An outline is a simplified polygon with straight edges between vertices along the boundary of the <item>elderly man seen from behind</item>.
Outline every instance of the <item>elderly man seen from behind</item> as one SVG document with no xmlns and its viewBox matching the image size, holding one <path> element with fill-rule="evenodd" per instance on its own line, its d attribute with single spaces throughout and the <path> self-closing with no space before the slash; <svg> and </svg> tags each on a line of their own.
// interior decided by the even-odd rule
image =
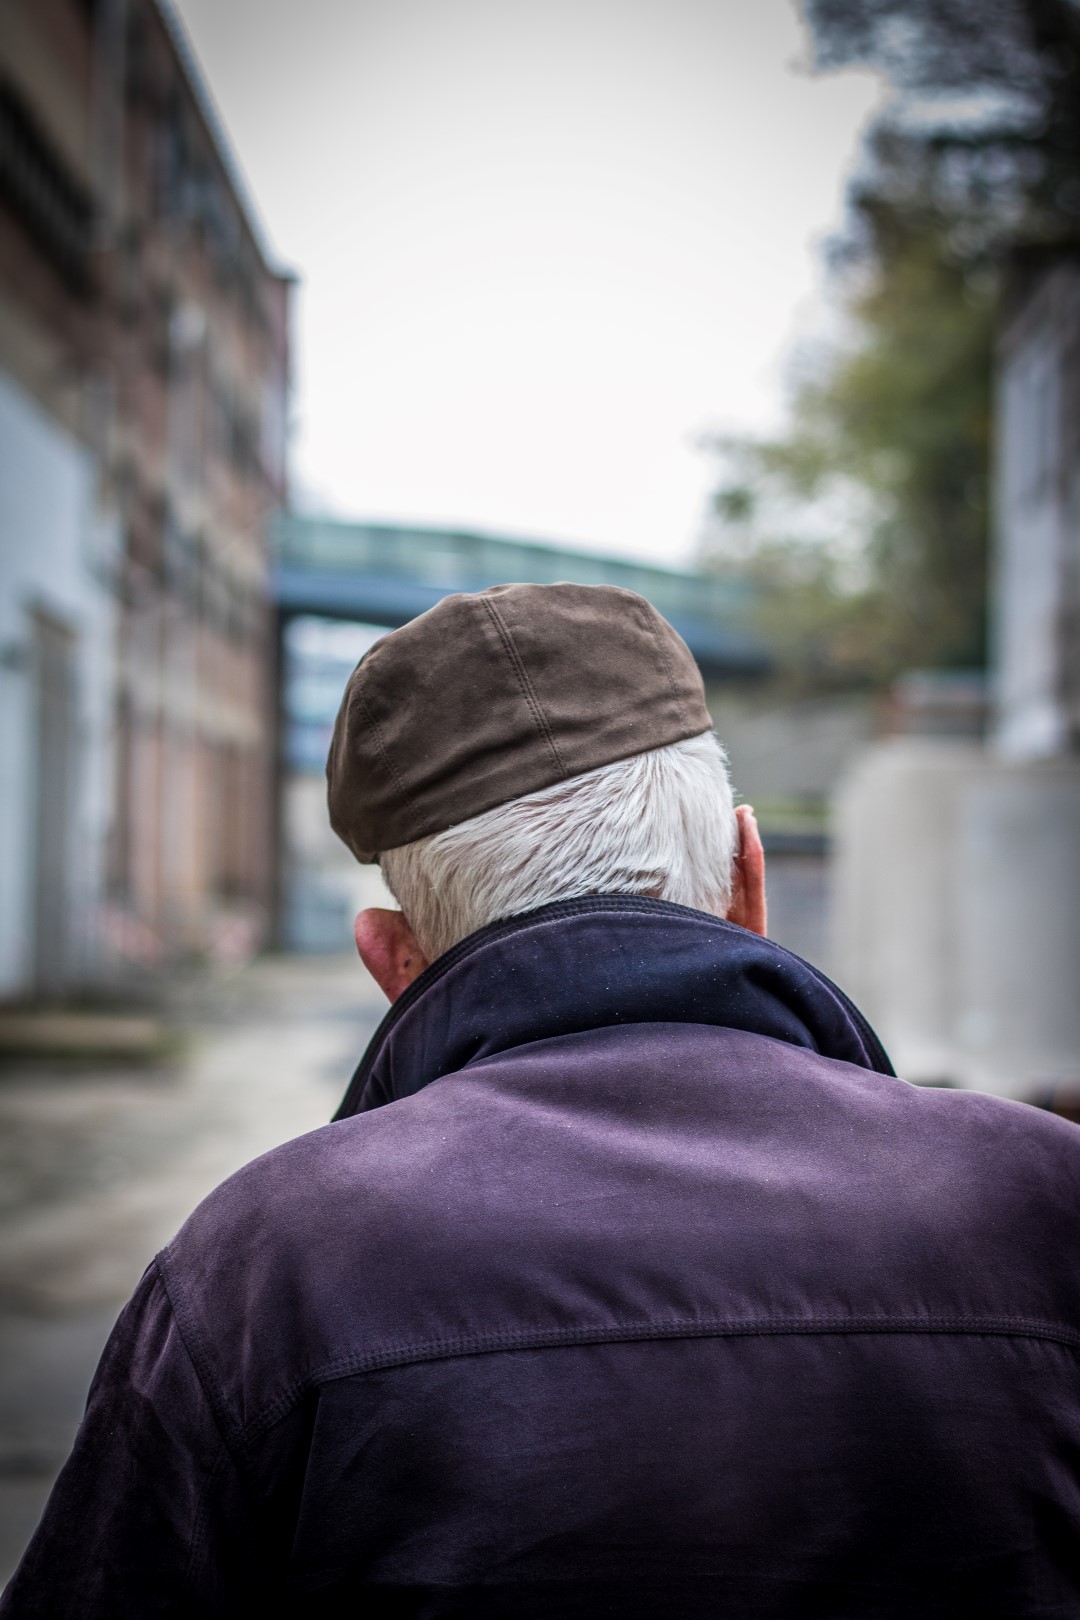
<svg viewBox="0 0 1080 1620">
<path fill-rule="evenodd" d="M 765 938 L 764 863 L 752 811 L 735 808 L 697 670 L 682 641 L 642 598 L 606 587 L 520 585 L 452 597 L 375 645 L 350 678 L 328 762 L 331 821 L 360 861 L 378 861 L 401 910 L 367 910 L 356 921 L 359 954 L 392 1001 L 331 1125 L 261 1158 L 215 1191 L 151 1265 L 108 1344 L 75 1449 L 1 1609 L 9 1617 L 238 1616 L 703 1617 L 1064 1617 L 1080 1610 L 1080 1134 L 1065 1122 L 989 1096 L 915 1089 L 897 1078 L 863 1015 L 819 971 Z"/>
</svg>

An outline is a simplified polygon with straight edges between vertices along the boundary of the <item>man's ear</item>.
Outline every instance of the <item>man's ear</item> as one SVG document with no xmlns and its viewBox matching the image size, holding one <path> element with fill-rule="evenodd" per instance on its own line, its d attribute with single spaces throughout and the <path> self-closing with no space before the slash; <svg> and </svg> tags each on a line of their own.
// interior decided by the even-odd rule
<svg viewBox="0 0 1080 1620">
<path fill-rule="evenodd" d="M 739 843 L 734 865 L 731 902 L 726 913 L 726 919 L 763 936 L 767 934 L 767 916 L 765 882 L 765 856 L 760 835 L 752 807 L 743 805 L 736 810 L 739 836 Z"/>
<path fill-rule="evenodd" d="M 395 1001 L 407 987 L 428 965 L 404 916 L 400 911 L 381 908 L 368 908 L 355 917 L 354 936 L 358 952 L 364 965 L 391 1002 Z"/>
</svg>

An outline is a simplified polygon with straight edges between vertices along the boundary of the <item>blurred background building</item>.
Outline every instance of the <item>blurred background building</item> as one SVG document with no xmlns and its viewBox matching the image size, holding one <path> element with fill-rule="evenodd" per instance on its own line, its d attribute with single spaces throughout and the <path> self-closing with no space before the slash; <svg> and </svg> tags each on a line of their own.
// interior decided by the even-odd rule
<svg viewBox="0 0 1080 1620">
<path fill-rule="evenodd" d="M 272 689 L 266 521 L 286 497 L 285 442 L 289 372 L 289 278 L 272 265 L 196 69 L 168 8 L 151 0 L 8 0 L 0 24 L 0 989 L 0 995 L 61 994 L 185 953 L 243 951 L 263 937 L 271 888 Z"/>
<path fill-rule="evenodd" d="M 1080 1098 L 1080 274 L 1080 258 L 1069 252 L 1025 257 L 1012 268 L 995 350 L 995 479 L 989 678 L 980 726 L 979 682 L 940 674 L 907 683 L 895 736 L 864 751 L 837 790 L 835 970 L 878 1026 L 901 1073 L 915 1081 L 975 1086 L 1074 1111 Z"/>
</svg>

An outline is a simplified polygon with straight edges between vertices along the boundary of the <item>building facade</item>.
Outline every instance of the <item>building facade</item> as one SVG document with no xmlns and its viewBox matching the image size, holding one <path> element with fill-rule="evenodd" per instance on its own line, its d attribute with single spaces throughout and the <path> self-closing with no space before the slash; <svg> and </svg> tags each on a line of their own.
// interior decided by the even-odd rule
<svg viewBox="0 0 1080 1620">
<path fill-rule="evenodd" d="M 1018 275 L 1001 341 L 998 396 L 999 448 L 997 489 L 998 573 L 996 596 L 996 749 L 1002 757 L 1018 761 L 1080 756 L 1080 254 L 1052 260 Z"/>
<path fill-rule="evenodd" d="M 156 0 L 7 0 L 0 37 L 0 842 L 0 996 L 68 990 L 128 963 L 152 964 L 182 952 L 240 953 L 260 939 L 271 886 L 270 803 L 273 777 L 272 646 L 265 547 L 268 518 L 284 500 L 290 279 L 272 266 L 175 16 Z"/>
<path fill-rule="evenodd" d="M 901 1071 L 910 1079 L 977 1087 L 1043 1103 L 1080 1118 L 1080 633 L 1080 262 L 1059 256 L 1019 273 L 1003 321 L 997 367 L 994 616 L 991 720 L 987 743 L 959 736 L 913 735 L 882 742 L 861 757 L 837 797 L 837 975 L 876 1023 Z"/>
</svg>

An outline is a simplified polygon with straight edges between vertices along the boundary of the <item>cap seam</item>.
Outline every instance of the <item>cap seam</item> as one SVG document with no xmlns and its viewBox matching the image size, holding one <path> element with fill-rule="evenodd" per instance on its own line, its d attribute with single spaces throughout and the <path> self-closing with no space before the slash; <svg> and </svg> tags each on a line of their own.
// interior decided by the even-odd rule
<svg viewBox="0 0 1080 1620">
<path fill-rule="evenodd" d="M 404 801 L 412 809 L 416 809 L 415 800 L 405 786 L 390 756 L 384 741 L 381 729 L 358 682 L 354 690 L 354 696 L 363 710 L 375 741 L 376 747 L 395 786 Z"/>
<path fill-rule="evenodd" d="M 507 653 L 523 696 L 529 708 L 536 726 L 547 746 L 554 762 L 564 780 L 569 776 L 568 770 L 562 759 L 548 723 L 509 630 L 494 604 L 488 598 L 482 598 L 482 603 L 490 617 Z"/>
<path fill-rule="evenodd" d="M 657 626 L 652 619 L 649 613 L 639 610 L 641 619 L 655 641 L 658 652 L 664 668 L 681 725 L 685 729 L 688 723 L 683 705 L 674 676 L 670 659 Z"/>
</svg>

